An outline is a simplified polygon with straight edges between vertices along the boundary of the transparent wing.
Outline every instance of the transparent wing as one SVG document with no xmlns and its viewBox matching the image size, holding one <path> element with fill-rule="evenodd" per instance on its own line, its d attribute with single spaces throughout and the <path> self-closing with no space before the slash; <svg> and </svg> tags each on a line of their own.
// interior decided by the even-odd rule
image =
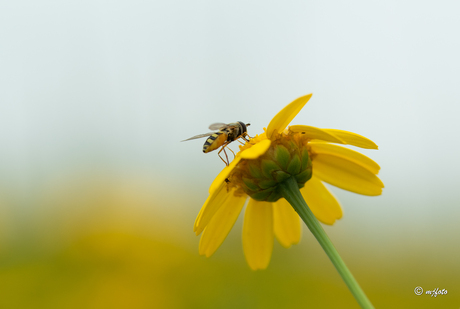
<svg viewBox="0 0 460 309">
<path fill-rule="evenodd" d="M 224 127 L 226 127 L 229 125 L 225 123 L 214 123 L 210 125 L 209 128 L 211 130 L 219 130 Z"/>
<path fill-rule="evenodd" d="M 182 141 L 182 142 L 185 141 L 201 138 L 206 137 L 208 137 L 215 133 L 218 133 L 216 132 L 210 132 L 208 133 L 200 134 L 187 139 Z"/>
</svg>

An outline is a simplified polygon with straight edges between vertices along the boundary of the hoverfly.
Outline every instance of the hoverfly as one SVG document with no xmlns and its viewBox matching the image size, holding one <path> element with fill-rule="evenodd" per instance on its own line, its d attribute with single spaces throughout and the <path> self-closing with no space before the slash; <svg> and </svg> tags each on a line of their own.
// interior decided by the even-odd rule
<svg viewBox="0 0 460 309">
<path fill-rule="evenodd" d="M 194 136 L 182 141 L 186 141 L 205 137 L 209 137 L 206 141 L 203 146 L 203 152 L 206 153 L 213 151 L 220 147 L 221 147 L 218 153 L 219 156 L 226 165 L 229 165 L 229 161 L 225 149 L 226 146 L 232 142 L 241 138 L 248 142 L 250 141 L 245 137 L 250 135 L 247 134 L 247 128 L 250 124 L 245 124 L 239 120 L 238 122 L 226 124 L 224 123 L 215 123 L 210 125 L 209 129 L 215 132 L 211 132 Z M 226 161 L 219 155 L 223 150 L 227 160 Z M 229 147 L 228 149 L 233 152 Z"/>
</svg>

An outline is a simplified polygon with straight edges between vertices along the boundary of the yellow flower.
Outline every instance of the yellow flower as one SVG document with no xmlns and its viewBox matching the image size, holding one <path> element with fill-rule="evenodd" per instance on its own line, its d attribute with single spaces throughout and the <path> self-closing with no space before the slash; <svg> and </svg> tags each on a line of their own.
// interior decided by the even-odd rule
<svg viewBox="0 0 460 309">
<path fill-rule="evenodd" d="M 253 138 L 249 142 L 242 146 L 233 161 L 221 171 L 210 186 L 209 195 L 195 221 L 194 230 L 197 235 L 202 234 L 199 246 L 199 253 L 208 257 L 212 255 L 222 243 L 232 228 L 248 197 L 243 227 L 243 248 L 247 262 L 253 270 L 267 268 L 271 257 L 274 236 L 286 248 L 300 241 L 301 233 L 300 218 L 280 192 L 278 184 L 288 177 L 295 177 L 303 197 L 317 219 L 323 223 L 331 225 L 342 216 L 342 210 L 338 202 L 328 189 L 324 186 L 323 181 L 340 188 L 360 194 L 372 196 L 380 195 L 384 186 L 377 176 L 380 166 L 369 158 L 355 151 L 334 144 L 344 144 L 371 149 L 378 149 L 377 145 L 367 138 L 354 133 L 333 129 L 323 129 L 302 125 L 287 126 L 313 95 L 309 94 L 293 101 L 280 111 L 271 121 L 263 133 Z"/>
</svg>

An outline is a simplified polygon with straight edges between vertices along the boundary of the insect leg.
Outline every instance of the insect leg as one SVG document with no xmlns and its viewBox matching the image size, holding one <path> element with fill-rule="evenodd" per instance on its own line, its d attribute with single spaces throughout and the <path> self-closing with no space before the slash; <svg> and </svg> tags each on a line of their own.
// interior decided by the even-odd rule
<svg viewBox="0 0 460 309">
<path fill-rule="evenodd" d="M 233 154 L 235 158 L 236 156 L 232 149 L 228 148 L 226 149 L 229 149 Z"/>
<path fill-rule="evenodd" d="M 218 154 L 222 161 L 223 161 L 228 167 L 229 163 L 228 157 L 226 153 L 225 148 L 230 142 L 227 142 L 223 144 L 221 149 L 219 150 Z M 224 160 L 220 154 L 223 150 L 226 157 L 227 161 Z"/>
<path fill-rule="evenodd" d="M 247 134 L 246 132 L 244 135 L 239 136 L 238 140 L 237 138 L 238 142 L 239 142 L 244 145 L 245 143 L 239 140 L 240 138 L 244 139 L 245 142 L 249 142 L 251 141 L 247 139 L 246 136 L 249 136 L 247 137 L 252 138 L 248 135 Z"/>
<path fill-rule="evenodd" d="M 249 135 L 246 131 L 242 136 L 242 138 L 246 140 L 248 142 L 250 141 L 247 139 L 246 138 L 246 136 L 250 138 L 248 139 L 252 139 L 251 135 L 250 137 Z"/>
</svg>

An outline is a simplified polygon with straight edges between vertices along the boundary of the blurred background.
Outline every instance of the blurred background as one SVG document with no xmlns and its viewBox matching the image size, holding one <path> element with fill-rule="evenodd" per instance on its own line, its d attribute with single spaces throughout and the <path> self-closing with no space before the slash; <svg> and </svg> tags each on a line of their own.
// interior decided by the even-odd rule
<svg viewBox="0 0 460 309">
<path fill-rule="evenodd" d="M 249 135 L 258 135 L 276 113 L 293 99 L 311 92 L 315 95 L 292 123 L 352 131 L 368 137 L 379 145 L 379 151 L 362 150 L 381 165 L 380 176 L 386 186 L 381 197 L 365 197 L 331 187 L 343 206 L 345 216 L 334 225 L 324 228 L 376 308 L 460 308 L 460 238 L 459 125 L 460 42 L 458 38 L 460 4 L 456 1 L 293 1 L 284 3 L 260 1 L 26 1 L 1 1 L 0 7 L 0 308 L 359 308 L 321 248 L 305 227 L 301 243 L 287 250 L 276 243 L 269 269 L 253 273 L 245 263 L 241 241 L 242 215 L 218 252 L 210 258 L 200 256 L 192 224 L 207 196 L 209 184 L 224 166 L 216 153 L 202 154 L 203 139 L 180 144 L 181 140 L 207 131 L 212 122 L 250 121 Z M 414 295 L 417 285 L 425 290 L 446 289 L 448 294 L 435 297 Z"/>
</svg>

